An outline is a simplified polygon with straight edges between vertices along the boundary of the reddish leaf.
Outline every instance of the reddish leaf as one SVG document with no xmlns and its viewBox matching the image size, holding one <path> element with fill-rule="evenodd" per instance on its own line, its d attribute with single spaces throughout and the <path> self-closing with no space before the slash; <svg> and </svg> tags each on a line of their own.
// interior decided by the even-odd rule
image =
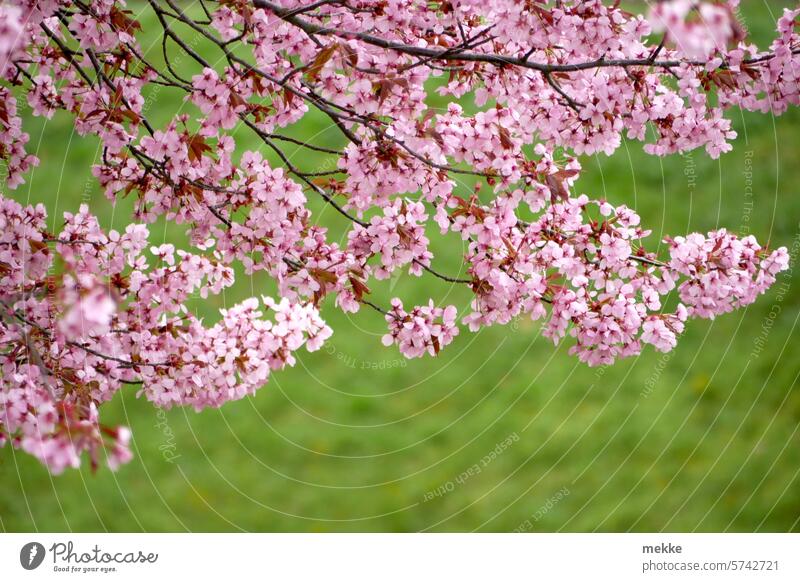
<svg viewBox="0 0 800 582">
<path fill-rule="evenodd" d="M 555 203 L 558 200 L 567 200 L 569 196 L 567 191 L 563 184 L 563 180 L 556 174 L 546 176 L 545 181 L 551 192 L 551 202 Z"/>
<path fill-rule="evenodd" d="M 130 35 L 133 35 L 137 30 L 141 30 L 141 26 L 139 22 L 129 17 L 128 15 L 133 13 L 129 10 L 121 10 L 115 6 L 111 10 L 110 17 L 111 23 L 114 28 Z"/>
<path fill-rule="evenodd" d="M 321 50 L 317 55 L 314 60 L 309 66 L 307 70 L 307 75 L 309 79 L 316 80 L 324 66 L 328 62 L 335 52 L 339 45 L 333 42 Z"/>
<path fill-rule="evenodd" d="M 499 130 L 498 132 L 499 134 L 501 144 L 503 148 L 508 149 L 513 149 L 513 143 L 510 135 L 507 129 L 501 126 L 498 126 Z"/>
<path fill-rule="evenodd" d="M 202 136 L 198 134 L 194 134 L 189 140 L 188 145 L 188 156 L 191 161 L 199 161 L 205 152 L 211 151 L 212 148 L 207 144 Z"/>
</svg>

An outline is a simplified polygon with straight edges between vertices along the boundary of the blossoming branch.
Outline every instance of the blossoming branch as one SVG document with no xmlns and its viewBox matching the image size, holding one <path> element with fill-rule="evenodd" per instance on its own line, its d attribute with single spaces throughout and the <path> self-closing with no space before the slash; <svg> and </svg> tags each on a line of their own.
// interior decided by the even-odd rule
<svg viewBox="0 0 800 582">
<path fill-rule="evenodd" d="M 319 309 L 376 309 L 386 317 L 384 342 L 411 358 L 440 353 L 464 328 L 473 331 L 520 317 L 542 320 L 546 337 L 571 342 L 570 352 L 589 365 L 609 364 L 645 349 L 672 350 L 690 318 L 711 318 L 753 302 L 788 265 L 788 253 L 726 231 L 677 234 L 660 247 L 634 210 L 577 191 L 581 154 L 614 153 L 623 139 L 643 141 L 645 152 L 660 156 L 702 148 L 714 159 L 730 149 L 736 136 L 725 113 L 733 107 L 778 115 L 799 102 L 798 10 L 785 10 L 769 47 L 750 45 L 735 18 L 736 2 L 659 1 L 648 15 L 635 15 L 600 0 L 292 0 L 146 1 L 127 6 L 123 0 L 6 0 L 0 3 L 0 153 L 8 168 L 8 187 L 18 187 L 39 160 L 29 152 L 17 100 L 26 100 L 33 115 L 51 118 L 58 109 L 72 116 L 77 134 L 99 138 L 103 157 L 91 170 L 109 199 L 133 197 L 136 215 L 123 232 L 103 230 L 85 205 L 66 214 L 58 233 L 47 230 L 45 210 L 0 196 L 0 439 L 37 457 L 55 473 L 79 465 L 84 453 L 95 467 L 104 455 L 112 469 L 129 460 L 130 431 L 101 424 L 99 407 L 127 387 L 161 407 L 188 405 L 201 409 L 253 394 L 275 370 L 293 365 L 298 348 L 317 349 L 332 334 Z M 406 307 L 399 296 L 385 306 L 371 297 L 373 287 L 398 272 L 467 288 L 473 297 L 467 312 L 433 302 Z M 254 297 L 224 311 L 216 324 L 205 324 L 185 307 L 190 294 L 213 295 L 232 285 L 237 264 L 248 274 L 263 272 L 276 282 L 279 298 Z M 326 117 L 345 145 L 340 149 L 294 138 L 289 131 L 313 111 Z M 149 120 L 144 95 L 157 86 L 182 94 L 188 106 L 164 125 Z M 433 229 L 465 249 L 461 273 L 443 273 L 427 239 Z M 148 225 L 161 218 L 188 231 L 191 251 L 149 243 Z M 312 198 L 333 209 L 350 224 L 346 237 L 336 238 L 311 215 Z M 260 151 L 241 151 L 235 135 L 244 130 L 282 162 L 272 166 Z M 285 153 L 290 146 L 337 162 L 325 171 Z M 146 52 L 140 42 L 145 11 L 161 42 Z M 430 108 L 426 99 L 434 91 L 450 100 L 443 111 Z M 186 41 L 188 32 L 212 47 L 213 56 Z M 680 303 L 667 311 L 663 298 L 675 290 Z"/>
</svg>

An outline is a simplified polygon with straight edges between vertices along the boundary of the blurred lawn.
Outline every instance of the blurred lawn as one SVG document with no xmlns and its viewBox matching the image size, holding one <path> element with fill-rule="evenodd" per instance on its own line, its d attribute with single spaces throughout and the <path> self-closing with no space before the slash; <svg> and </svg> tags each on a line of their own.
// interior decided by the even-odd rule
<svg viewBox="0 0 800 582">
<path fill-rule="evenodd" d="M 665 356 L 647 348 L 640 357 L 603 369 L 588 369 L 540 336 L 539 325 L 528 322 L 463 334 L 437 359 L 406 361 L 379 341 L 385 322 L 371 310 L 347 317 L 327 302 L 323 314 L 336 332 L 326 351 L 301 355 L 297 367 L 279 373 L 254 397 L 199 414 L 183 409 L 160 412 L 128 390 L 102 409 L 104 422 L 128 424 L 134 432 L 135 460 L 116 473 L 83 469 L 54 478 L 36 461 L 7 447 L 0 451 L 0 531 L 167 530 L 345 531 L 469 530 L 508 531 L 521 526 L 536 531 L 717 530 L 800 530 L 799 372 L 800 272 L 783 276 L 784 294 L 776 287 L 753 306 L 711 322 L 693 321 L 675 352 Z M 645 156 L 638 143 L 626 143 L 614 156 L 585 159 L 579 190 L 634 207 L 653 230 L 652 241 L 694 230 L 747 227 L 762 241 L 789 246 L 800 233 L 799 113 L 794 110 L 780 118 L 732 112 L 738 137 L 734 151 L 715 162 L 701 152 L 661 159 Z M 106 227 L 121 229 L 129 221 L 131 200 L 112 205 L 100 193 L 89 169 L 97 153 L 97 141 L 74 135 L 68 115 L 57 115 L 50 123 L 30 118 L 31 146 L 44 161 L 25 185 L 11 195 L 20 202 L 45 202 L 53 218 L 87 201 Z M 469 294 L 434 279 L 406 278 L 374 285 L 376 299 L 385 304 L 393 294 L 410 303 L 430 296 L 465 307 Z M 241 277 L 232 291 L 191 305 L 212 321 L 218 309 L 254 294 L 273 292 L 269 280 Z M 771 38 L 778 3 L 744 2 L 743 19 L 759 43 Z M 311 113 L 293 134 L 339 147 L 341 139 L 325 118 Z M 148 117 L 162 123 L 183 106 L 181 99 L 165 90 L 148 94 Z M 448 273 L 458 272 L 460 249 L 436 243 L 436 266 Z M 152 228 L 152 243 L 185 241 L 183 230 L 159 223 Z M 315 216 L 335 232 L 344 232 L 340 217 L 314 200 Z M 331 161 L 288 148 L 304 168 L 330 167 Z M 241 149 L 260 147 L 244 130 L 236 136 Z M 746 170 L 752 169 L 754 198 L 745 198 Z M 491 457 L 493 449 L 510 435 L 518 440 Z M 187 59 L 179 65 L 186 75 L 195 74 Z M 762 353 L 755 351 L 760 333 L 767 339 Z M 459 479 L 477 463 L 481 471 Z M 148 51 L 158 61 L 158 45 Z"/>
</svg>

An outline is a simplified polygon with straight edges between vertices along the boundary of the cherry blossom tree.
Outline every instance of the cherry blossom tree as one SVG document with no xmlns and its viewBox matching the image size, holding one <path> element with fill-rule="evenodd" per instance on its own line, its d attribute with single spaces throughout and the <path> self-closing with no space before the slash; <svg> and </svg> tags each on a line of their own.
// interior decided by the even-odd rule
<svg viewBox="0 0 800 582">
<path fill-rule="evenodd" d="M 77 134 L 99 138 L 103 158 L 91 170 L 108 198 L 133 197 L 136 211 L 125 231 L 104 231 L 85 205 L 66 214 L 57 233 L 47 228 L 45 208 L 0 198 L 0 440 L 37 457 L 55 474 L 88 458 L 94 468 L 104 459 L 112 469 L 129 460 L 130 431 L 101 424 L 97 410 L 122 389 L 134 390 L 157 406 L 216 407 L 254 393 L 277 370 L 294 364 L 298 349 L 317 350 L 332 333 L 319 310 L 379 310 L 388 324 L 383 343 L 411 358 L 438 354 L 462 331 L 509 323 L 520 316 L 542 321 L 545 336 L 571 342 L 570 353 L 589 365 L 605 365 L 645 349 L 672 350 L 689 319 L 714 317 L 753 302 L 790 263 L 786 248 L 771 249 L 723 230 L 677 235 L 659 246 L 633 209 L 576 191 L 580 154 L 613 153 L 624 138 L 641 141 L 646 152 L 661 156 L 702 148 L 714 158 L 730 150 L 735 134 L 725 113 L 732 108 L 780 114 L 799 101 L 798 10 L 785 10 L 769 48 L 750 45 L 736 19 L 737 0 L 706 2 L 676 0 L 654 3 L 649 15 L 636 15 L 600 0 L 199 0 L 148 0 L 126 6 L 125 0 L 4 0 L 0 1 L 0 149 L 12 190 L 40 160 L 29 153 L 18 100 L 26 100 L 32 115 L 49 118 L 60 109 L 72 116 Z M 474 295 L 466 312 L 434 303 L 407 307 L 399 297 L 386 306 L 371 298 L 371 288 L 400 271 L 465 287 Z M 196 318 L 184 304 L 193 292 L 205 297 L 232 285 L 237 264 L 249 275 L 262 271 L 277 283 L 278 297 L 254 297 L 227 309 L 213 325 Z M 288 130 L 313 110 L 327 117 L 346 145 L 340 150 L 293 138 Z M 144 95 L 156 86 L 182 93 L 188 105 L 163 126 L 148 119 Z M 437 230 L 465 250 L 460 274 L 441 272 L 427 237 Z M 148 225 L 162 217 L 188 232 L 189 250 L 150 243 Z M 313 219 L 309 204 L 314 197 L 348 219 L 349 232 L 337 241 Z M 335 167 L 323 171 L 290 160 L 286 147 L 338 158 Z M 259 151 L 240 151 L 233 132 L 251 132 L 282 164 L 271 165 Z M 145 12 L 161 42 L 145 51 L 140 43 Z M 450 102 L 445 109 L 431 109 L 426 100 L 434 90 Z M 188 31 L 213 47 L 213 56 L 186 41 Z"/>
</svg>

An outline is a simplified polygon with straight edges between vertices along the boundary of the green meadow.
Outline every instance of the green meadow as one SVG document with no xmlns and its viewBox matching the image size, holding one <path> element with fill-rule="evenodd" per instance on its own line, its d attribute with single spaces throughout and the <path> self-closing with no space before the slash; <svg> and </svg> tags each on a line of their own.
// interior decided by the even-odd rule
<svg viewBox="0 0 800 582">
<path fill-rule="evenodd" d="M 525 320 L 472 333 L 465 329 L 437 358 L 409 360 L 379 342 L 386 322 L 372 310 L 343 315 L 328 298 L 321 309 L 334 334 L 321 352 L 300 352 L 296 366 L 276 373 L 256 395 L 214 410 L 156 409 L 129 386 L 101 409 L 103 422 L 131 426 L 135 459 L 117 472 L 84 468 L 53 477 L 33 458 L 7 447 L 0 449 L 0 531 L 655 531 L 800 531 L 800 268 L 800 111 L 778 116 L 728 111 L 738 135 L 733 151 L 714 161 L 701 151 L 661 159 L 644 154 L 640 143 L 627 142 L 612 156 L 585 157 L 577 191 L 632 206 L 652 230 L 653 246 L 665 236 L 725 227 L 792 250 L 794 269 L 750 307 L 711 321 L 691 321 L 676 350 L 665 355 L 648 348 L 638 357 L 603 368 L 588 368 L 567 353 L 569 342 L 555 346 L 541 335 L 540 324 Z M 2 192 L 23 203 L 45 203 L 56 230 L 63 214 L 87 203 L 106 229 L 122 229 L 131 221 L 132 198 L 108 201 L 90 173 L 99 153 L 97 140 L 77 135 L 66 113 L 45 121 L 25 114 L 31 147 L 43 161 L 19 190 Z M 430 297 L 466 309 L 471 293 L 434 278 L 401 277 L 372 284 L 374 301 L 386 305 L 395 294 L 411 305 Z M 212 323 L 222 309 L 253 295 L 274 294 L 274 285 L 264 277 L 240 274 L 234 287 L 215 297 L 193 299 L 188 306 Z M 768 44 L 783 2 L 743 1 L 741 18 L 756 41 Z M 158 87 L 145 94 L 147 115 L 154 123 L 166 123 L 177 111 L 200 114 L 178 94 Z M 343 146 L 343 137 L 325 116 L 312 112 L 288 134 L 331 147 Z M 462 268 L 460 238 L 443 239 L 431 231 L 437 269 L 455 275 Z M 336 161 L 289 144 L 286 154 L 303 169 L 331 168 Z M 316 218 L 337 237 L 347 233 L 343 218 L 317 198 L 311 202 Z M 162 221 L 151 225 L 151 243 L 186 244 L 185 229 Z M 142 16 L 146 51 L 156 63 L 162 58 L 157 24 L 148 14 Z M 259 149 L 277 165 L 279 161 L 242 126 L 234 133 L 239 149 Z M 187 30 L 181 33 L 212 61 L 221 56 Z M 177 64 L 185 78 L 198 71 L 186 56 Z M 447 103 L 434 94 L 429 106 L 442 107 Z"/>
</svg>

